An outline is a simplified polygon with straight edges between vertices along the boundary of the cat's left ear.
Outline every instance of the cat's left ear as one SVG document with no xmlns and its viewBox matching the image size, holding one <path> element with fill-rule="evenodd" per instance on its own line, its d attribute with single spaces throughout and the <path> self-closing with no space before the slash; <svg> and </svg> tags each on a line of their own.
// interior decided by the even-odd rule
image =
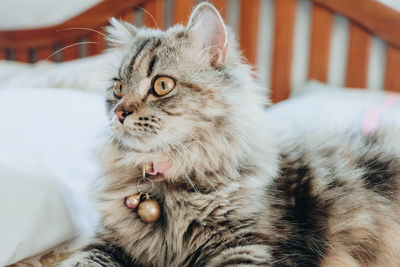
<svg viewBox="0 0 400 267">
<path fill-rule="evenodd" d="M 190 19 L 187 27 L 189 31 L 189 35 L 191 39 L 192 46 L 200 51 L 207 49 L 212 57 L 210 63 L 212 67 L 225 61 L 228 48 L 228 39 L 226 27 L 217 9 L 210 3 L 205 2 L 196 6 L 190 17 Z"/>
<path fill-rule="evenodd" d="M 137 28 L 133 25 L 129 23 L 113 18 L 111 18 L 110 23 L 110 25 L 106 27 L 107 36 L 107 40 L 111 43 L 112 46 L 117 47 L 123 47 L 132 43 L 133 42 L 137 32 Z"/>
</svg>

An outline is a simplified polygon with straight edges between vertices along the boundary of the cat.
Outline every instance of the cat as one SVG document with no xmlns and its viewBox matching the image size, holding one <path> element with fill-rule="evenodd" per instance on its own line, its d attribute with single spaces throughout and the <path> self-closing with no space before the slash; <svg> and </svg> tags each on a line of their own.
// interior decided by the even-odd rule
<svg viewBox="0 0 400 267">
<path fill-rule="evenodd" d="M 186 27 L 177 24 L 166 31 L 141 28 L 113 19 L 108 29 L 109 39 L 117 48 L 119 62 L 106 93 L 107 114 L 110 119 L 107 140 L 103 147 L 100 159 L 104 172 L 98 200 L 102 220 L 96 236 L 61 266 L 400 266 L 400 131 L 379 129 L 368 135 L 359 134 L 355 131 L 342 134 L 312 134 L 305 136 L 294 132 L 286 136 L 276 136 L 266 114 L 267 90 L 258 85 L 251 68 L 242 58 L 234 36 L 212 4 L 204 2 L 196 6 Z M 128 208 L 125 203 L 126 197 L 139 193 L 138 182 L 143 176 L 143 166 L 158 162 L 168 162 L 169 166 L 163 173 L 145 176 L 152 181 L 150 197 L 160 203 L 161 216 L 156 222 L 144 222 L 135 209 Z"/>
</svg>

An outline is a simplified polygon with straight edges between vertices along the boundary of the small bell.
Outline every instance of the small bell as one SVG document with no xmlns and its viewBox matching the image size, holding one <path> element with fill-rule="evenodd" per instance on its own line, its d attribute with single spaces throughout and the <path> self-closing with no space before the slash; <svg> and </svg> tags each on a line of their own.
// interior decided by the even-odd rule
<svg viewBox="0 0 400 267">
<path fill-rule="evenodd" d="M 137 212 L 142 221 L 149 223 L 151 223 L 156 222 L 159 218 L 161 214 L 161 209 L 159 204 L 157 200 L 151 199 L 147 194 L 146 200 L 140 203 L 139 207 Z"/>
<path fill-rule="evenodd" d="M 141 194 L 139 193 L 137 194 L 126 197 L 125 202 L 125 204 L 128 208 L 132 209 L 137 209 L 141 201 Z"/>
<path fill-rule="evenodd" d="M 154 172 L 154 167 L 152 163 L 143 166 L 143 178 L 139 179 L 136 185 L 136 188 L 139 193 L 129 196 L 125 198 L 125 204 L 128 208 L 133 209 L 137 209 L 137 213 L 143 222 L 150 223 L 156 222 L 159 218 L 161 214 L 161 208 L 159 203 L 155 200 L 150 198 L 149 194 L 153 188 L 153 181 L 146 177 L 146 170 Z M 139 185 L 146 181 L 151 182 L 151 187 L 145 192 L 139 188 Z M 147 197 L 143 202 L 142 200 L 143 193 Z"/>
</svg>

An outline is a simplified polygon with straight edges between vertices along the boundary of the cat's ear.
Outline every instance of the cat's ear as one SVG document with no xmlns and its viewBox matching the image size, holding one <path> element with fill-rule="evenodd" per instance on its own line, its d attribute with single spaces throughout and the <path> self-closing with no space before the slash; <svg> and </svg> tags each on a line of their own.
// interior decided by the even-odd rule
<svg viewBox="0 0 400 267">
<path fill-rule="evenodd" d="M 187 27 L 189 31 L 189 35 L 191 40 L 192 46 L 200 51 L 208 50 L 211 56 L 210 64 L 214 66 L 225 61 L 228 48 L 228 39 L 226 27 L 217 9 L 210 3 L 205 2 L 196 6 L 190 17 L 190 19 Z"/>
<path fill-rule="evenodd" d="M 107 40 L 111 43 L 113 47 L 122 47 L 130 44 L 133 42 L 137 32 L 137 28 L 133 25 L 129 23 L 115 19 L 116 18 L 111 18 L 110 23 L 110 25 L 106 27 L 107 36 Z"/>
</svg>

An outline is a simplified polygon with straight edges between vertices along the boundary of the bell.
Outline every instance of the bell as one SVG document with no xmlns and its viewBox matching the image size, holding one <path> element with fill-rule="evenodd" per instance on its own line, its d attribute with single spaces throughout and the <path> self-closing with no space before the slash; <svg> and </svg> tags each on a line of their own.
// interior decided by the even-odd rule
<svg viewBox="0 0 400 267">
<path fill-rule="evenodd" d="M 128 208 L 133 209 L 137 209 L 141 201 L 141 193 L 137 194 L 126 197 L 125 202 L 125 204 Z"/>
<path fill-rule="evenodd" d="M 140 203 L 138 210 L 138 214 L 142 221 L 149 223 L 151 223 L 156 222 L 159 218 L 161 214 L 161 209 L 159 204 L 158 201 L 148 198 L 147 199 Z"/>
</svg>

